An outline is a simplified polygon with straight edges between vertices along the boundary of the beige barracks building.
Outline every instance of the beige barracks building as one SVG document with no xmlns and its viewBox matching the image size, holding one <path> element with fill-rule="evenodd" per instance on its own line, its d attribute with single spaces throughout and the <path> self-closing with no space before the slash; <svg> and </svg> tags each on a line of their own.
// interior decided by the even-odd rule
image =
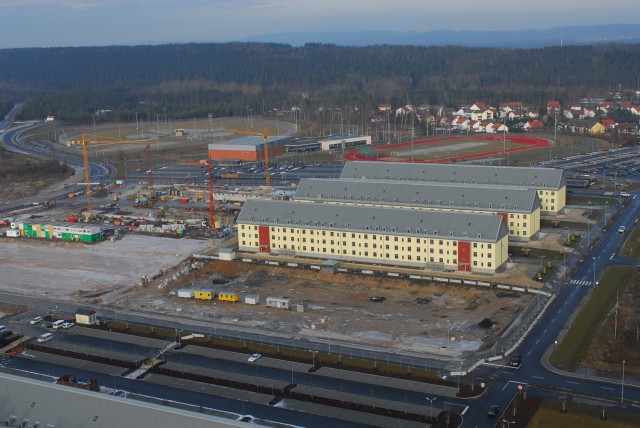
<svg viewBox="0 0 640 428">
<path fill-rule="evenodd" d="M 389 180 L 461 185 L 475 190 L 477 186 L 488 186 L 502 188 L 514 187 L 535 190 L 538 195 L 541 206 L 541 214 L 554 216 L 563 212 L 566 204 L 566 183 L 563 169 L 522 167 L 506 167 L 448 164 L 404 163 L 396 162 L 373 162 L 351 161 L 346 162 L 340 178 L 344 180 L 352 179 L 373 180 Z"/>
<path fill-rule="evenodd" d="M 503 216 L 466 213 L 368 206 L 290 202 L 262 200 L 247 200 L 237 219 L 239 251 L 256 252 L 315 258 L 454 271 L 466 271 L 491 274 L 503 270 L 508 258 L 508 242 L 509 232 Z"/>
<path fill-rule="evenodd" d="M 302 179 L 296 191 L 295 200 L 301 202 L 360 205 L 365 206 L 383 206 L 399 208 L 497 215 L 503 216 L 509 231 L 509 239 L 527 241 L 533 238 L 540 228 L 540 217 L 541 205 L 536 192 L 528 189 L 510 187 L 504 188 L 477 185 L 472 188 L 468 186 L 436 183 L 408 182 L 385 180 L 368 180 Z"/>
</svg>

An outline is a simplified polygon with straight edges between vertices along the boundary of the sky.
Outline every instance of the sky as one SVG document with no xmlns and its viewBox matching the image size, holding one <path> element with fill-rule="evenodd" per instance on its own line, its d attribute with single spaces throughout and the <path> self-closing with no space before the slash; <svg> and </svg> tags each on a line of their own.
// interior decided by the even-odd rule
<svg viewBox="0 0 640 428">
<path fill-rule="evenodd" d="M 237 41 L 256 35 L 318 31 L 335 32 L 372 31 L 494 30 L 543 29 L 555 27 L 619 23 L 624 24 L 640 24 L 640 0 L 540 0 L 526 1 L 485 0 L 481 1 L 459 0 L 451 3 L 438 0 L 404 0 L 398 3 L 387 0 L 36 0 L 0 0 L 0 48 L 68 46 L 92 46 Z"/>
</svg>

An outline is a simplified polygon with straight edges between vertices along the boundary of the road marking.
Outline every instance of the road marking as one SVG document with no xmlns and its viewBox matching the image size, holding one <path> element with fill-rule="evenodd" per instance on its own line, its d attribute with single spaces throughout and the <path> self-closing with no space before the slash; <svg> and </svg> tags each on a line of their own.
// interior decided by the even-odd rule
<svg viewBox="0 0 640 428">
<path fill-rule="evenodd" d="M 540 379 L 544 379 L 544 377 L 538 376 L 531 376 L 534 378 Z"/>
<path fill-rule="evenodd" d="M 547 329 L 545 329 L 543 333 L 546 333 L 547 331 Z"/>
<path fill-rule="evenodd" d="M 539 342 L 539 339 L 535 342 L 536 346 Z"/>
<path fill-rule="evenodd" d="M 531 354 L 532 350 L 531 350 L 525 355 L 529 356 Z"/>
<path fill-rule="evenodd" d="M 469 408 L 469 406 L 465 406 L 464 410 L 461 412 L 461 415 L 464 415 Z"/>
<path fill-rule="evenodd" d="M 614 388 L 608 387 L 607 387 L 600 387 L 603 389 L 612 390 L 613 392 Z"/>
<path fill-rule="evenodd" d="M 566 381 L 567 383 L 572 384 L 579 385 L 579 382 L 567 381 Z"/>
<path fill-rule="evenodd" d="M 610 257 L 610 261 L 611 260 L 614 258 L 615 254 L 614 252 Z"/>
<path fill-rule="evenodd" d="M 551 321 L 552 324 L 555 320 L 555 316 Z"/>
</svg>

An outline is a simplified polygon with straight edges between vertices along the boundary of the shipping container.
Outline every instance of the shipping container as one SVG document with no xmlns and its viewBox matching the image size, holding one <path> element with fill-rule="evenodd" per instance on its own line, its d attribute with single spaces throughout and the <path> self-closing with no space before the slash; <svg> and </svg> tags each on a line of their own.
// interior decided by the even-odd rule
<svg viewBox="0 0 640 428">
<path fill-rule="evenodd" d="M 219 292 L 218 295 L 218 300 L 222 301 L 233 302 L 235 302 L 234 303 L 238 301 L 238 294 L 235 292 Z"/>
<path fill-rule="evenodd" d="M 282 297 L 267 297 L 266 302 L 267 307 L 271 307 L 279 309 L 283 309 L 290 310 L 292 306 L 291 299 Z"/>
<path fill-rule="evenodd" d="M 258 295 L 253 294 L 249 295 L 246 295 L 244 299 L 245 304 L 257 305 L 260 301 L 260 296 Z"/>
<path fill-rule="evenodd" d="M 194 289 L 190 288 L 180 288 L 177 293 L 178 297 L 185 298 L 193 298 L 195 294 Z"/>
<path fill-rule="evenodd" d="M 211 300 L 215 299 L 216 295 L 216 291 L 212 289 L 198 289 L 200 290 L 195 290 L 194 295 L 195 299 L 206 300 Z"/>
</svg>

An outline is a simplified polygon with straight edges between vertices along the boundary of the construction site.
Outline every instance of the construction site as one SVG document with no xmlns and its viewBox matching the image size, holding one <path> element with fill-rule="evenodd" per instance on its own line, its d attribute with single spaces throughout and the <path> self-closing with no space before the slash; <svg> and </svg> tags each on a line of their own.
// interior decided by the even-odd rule
<svg viewBox="0 0 640 428">
<path fill-rule="evenodd" d="M 193 122 L 147 130 L 102 130 L 89 135 L 83 130 L 66 131 L 53 149 L 83 155 L 75 174 L 25 199 L 24 204 L 6 213 L 1 262 L 7 268 L 0 291 L 45 297 L 55 301 L 77 301 L 100 308 L 183 317 L 236 326 L 272 333 L 339 343 L 354 343 L 460 359 L 464 353 L 488 351 L 505 332 L 516 327 L 548 298 L 541 275 L 564 275 L 563 259 L 572 252 L 571 240 L 592 222 L 592 210 L 569 207 L 554 220 L 573 228 L 544 228 L 533 241 L 511 243 L 503 271 L 490 277 L 463 270 L 458 272 L 394 266 L 388 268 L 344 260 L 327 270 L 322 260 L 278 254 L 255 254 L 238 251 L 237 219 L 246 200 L 291 199 L 300 177 L 337 177 L 342 169 L 331 164 L 314 168 L 315 157 L 291 156 L 286 162 L 273 147 L 269 132 L 282 135 L 295 131 L 290 124 L 261 124 L 254 130 L 234 131 L 240 124 L 217 125 Z M 211 146 L 234 137 L 256 136 L 252 146 L 261 148 L 262 161 L 243 163 L 210 159 Z M 236 300 L 183 298 L 178 291 L 184 288 L 236 295 Z M 83 239 L 57 231 L 85 225 L 101 230 L 99 239 Z M 288 300 L 286 311 L 265 305 L 268 297 Z M 247 296 L 254 296 L 255 304 L 245 303 Z"/>
</svg>

